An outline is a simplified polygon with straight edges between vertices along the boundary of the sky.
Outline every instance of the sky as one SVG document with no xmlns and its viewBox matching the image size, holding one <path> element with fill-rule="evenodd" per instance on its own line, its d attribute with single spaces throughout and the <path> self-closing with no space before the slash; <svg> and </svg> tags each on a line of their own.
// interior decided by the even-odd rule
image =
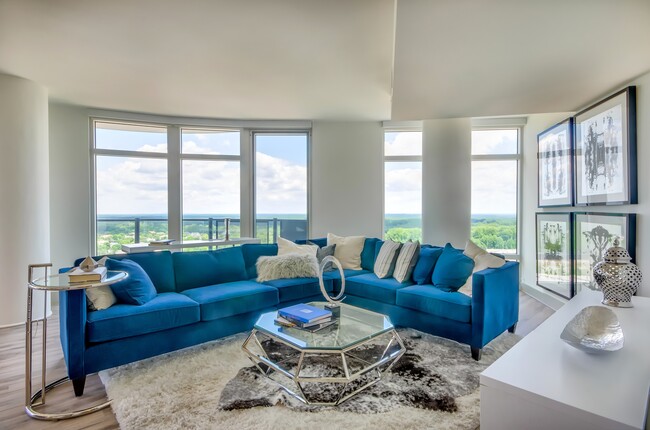
<svg viewBox="0 0 650 430">
<path fill-rule="evenodd" d="M 97 202 L 98 214 L 167 214 L 167 161 L 162 159 L 97 156 Z M 257 136 L 256 145 L 257 211 L 261 214 L 306 214 L 307 202 L 306 190 L 307 166 L 306 135 L 273 136 L 261 134 Z M 240 214 L 240 169 L 238 161 L 210 160 L 182 160 L 183 189 L 183 214 Z M 160 128 L 118 130 L 98 127 L 96 137 L 97 147 L 163 153 L 167 152 L 166 129 Z M 202 130 L 186 130 L 182 136 L 182 152 L 186 154 L 206 154 L 239 155 L 239 132 L 223 132 L 207 133 Z"/>
<path fill-rule="evenodd" d="M 305 135 L 276 136 L 259 133 L 256 142 L 256 207 L 259 214 L 305 214 L 307 206 L 307 156 Z M 167 214 L 167 160 L 161 159 L 97 156 L 97 198 L 98 214 Z M 210 160 L 182 160 L 184 214 L 240 214 L 240 169 L 238 161 Z M 517 167 L 515 161 L 474 161 L 472 169 L 472 214 L 514 214 L 516 210 L 516 181 Z M 385 214 L 420 214 L 422 205 L 422 162 L 386 162 L 384 174 Z M 143 127 L 127 130 L 97 127 L 96 147 L 165 153 L 167 149 L 165 128 Z M 203 130 L 184 130 L 182 141 L 182 153 L 239 155 L 239 132 L 207 132 Z M 516 152 L 517 134 L 489 130 L 472 133 L 472 149 L 476 153 Z M 422 155 L 422 132 L 392 132 L 385 135 L 384 149 L 386 155 Z"/>
</svg>

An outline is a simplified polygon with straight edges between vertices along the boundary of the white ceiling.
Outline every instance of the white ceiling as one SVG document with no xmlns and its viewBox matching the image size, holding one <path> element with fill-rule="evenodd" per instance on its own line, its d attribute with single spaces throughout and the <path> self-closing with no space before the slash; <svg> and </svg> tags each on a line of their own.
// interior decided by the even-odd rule
<svg viewBox="0 0 650 430">
<path fill-rule="evenodd" d="M 444 118 L 574 111 L 604 95 L 626 82 L 650 70 L 650 0 L 409 0 L 399 2 L 397 17 L 394 91 L 392 109 L 392 119 Z"/>
<path fill-rule="evenodd" d="M 650 0 L 397 0 L 314 0 L 0 0 L 0 71 L 44 84 L 56 100 L 92 107 L 171 115 L 247 119 L 283 119 L 408 120 L 449 117 L 502 115 L 575 110 L 650 69 Z"/>
</svg>

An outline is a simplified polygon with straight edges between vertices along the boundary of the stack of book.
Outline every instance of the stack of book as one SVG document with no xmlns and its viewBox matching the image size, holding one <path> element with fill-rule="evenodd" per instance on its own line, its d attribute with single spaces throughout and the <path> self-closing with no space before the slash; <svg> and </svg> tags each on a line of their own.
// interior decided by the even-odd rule
<svg viewBox="0 0 650 430">
<path fill-rule="evenodd" d="M 104 280 L 106 276 L 107 270 L 106 266 L 99 266 L 90 271 L 85 271 L 78 267 L 76 267 L 66 273 L 69 277 L 69 283 L 87 283 L 100 282 Z"/>
<path fill-rule="evenodd" d="M 312 331 L 326 327 L 334 323 L 332 320 L 332 311 L 322 309 L 306 304 L 299 304 L 278 310 L 278 316 L 275 321 L 278 325 L 289 327 L 295 327 Z"/>
</svg>

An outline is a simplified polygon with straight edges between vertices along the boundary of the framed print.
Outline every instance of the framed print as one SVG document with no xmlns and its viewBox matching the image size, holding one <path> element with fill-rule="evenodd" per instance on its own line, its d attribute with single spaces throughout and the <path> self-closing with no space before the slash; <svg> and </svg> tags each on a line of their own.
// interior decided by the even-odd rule
<svg viewBox="0 0 650 430">
<path fill-rule="evenodd" d="M 637 204 L 636 140 L 636 88 L 631 86 L 580 112 L 575 117 L 575 193 L 576 205 L 594 205 Z"/>
<path fill-rule="evenodd" d="M 538 207 L 565 206 L 573 205 L 572 164 L 573 132 L 573 119 L 569 118 L 557 124 L 538 134 Z"/>
<path fill-rule="evenodd" d="M 617 236 L 620 241 L 620 246 L 626 248 L 633 259 L 635 258 L 636 214 L 584 213 L 575 213 L 574 218 L 575 268 L 574 266 L 575 280 L 574 285 L 577 293 L 584 288 L 596 289 L 596 284 L 593 277 L 593 268 L 595 264 L 602 260 L 608 248 L 612 247 L 614 240 Z"/>
<path fill-rule="evenodd" d="M 573 295 L 571 254 L 572 250 L 572 218 L 571 213 L 555 213 L 545 212 L 536 214 L 536 226 L 537 274 L 537 285 L 561 296 L 570 299 Z"/>
</svg>

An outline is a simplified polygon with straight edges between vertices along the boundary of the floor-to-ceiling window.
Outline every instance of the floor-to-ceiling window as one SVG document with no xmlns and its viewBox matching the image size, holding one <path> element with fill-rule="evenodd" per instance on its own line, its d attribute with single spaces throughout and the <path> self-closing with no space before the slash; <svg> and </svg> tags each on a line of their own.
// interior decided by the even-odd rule
<svg viewBox="0 0 650 430">
<path fill-rule="evenodd" d="M 279 234 L 291 240 L 308 238 L 308 179 L 309 127 L 301 125 L 299 131 L 257 131 L 258 122 L 252 121 L 230 121 L 235 126 L 217 126 L 215 121 L 124 114 L 125 120 L 91 118 L 91 163 L 94 182 L 93 243 L 95 254 L 120 253 L 121 245 L 162 239 L 189 240 L 223 239 L 225 235 L 225 220 L 230 219 L 230 238 L 257 236 L 264 242 L 274 242 Z M 264 128 L 273 127 L 284 130 L 298 129 L 291 121 L 272 123 L 264 120 Z"/>
<path fill-rule="evenodd" d="M 471 230 L 472 240 L 480 246 L 490 251 L 501 253 L 517 258 L 519 253 L 518 234 L 519 190 L 520 149 L 521 129 L 517 127 L 511 128 L 495 128 L 473 129 L 471 144 L 472 151 L 471 192 Z"/>
<path fill-rule="evenodd" d="M 253 136 L 254 158 L 255 236 L 265 243 L 275 243 L 278 236 L 291 240 L 308 238 L 308 213 L 309 203 L 308 198 L 309 134 L 305 132 L 277 133 L 255 132 Z"/>
<path fill-rule="evenodd" d="M 167 130 L 165 126 L 119 122 L 98 121 L 94 123 L 94 172 L 95 176 L 96 254 L 114 253 L 120 251 L 122 244 L 140 241 L 145 242 L 167 237 L 168 193 Z"/>
<path fill-rule="evenodd" d="M 240 223 L 241 193 L 240 181 L 241 171 L 240 130 L 233 130 L 182 128 L 181 133 L 182 217 L 183 230 L 182 235 L 185 240 L 223 239 L 226 235 L 226 219 L 230 220 L 229 237 L 234 238 L 241 237 Z"/>
<path fill-rule="evenodd" d="M 402 242 L 409 240 L 422 240 L 422 131 L 393 131 L 387 130 L 384 134 L 384 238 Z"/>
</svg>

